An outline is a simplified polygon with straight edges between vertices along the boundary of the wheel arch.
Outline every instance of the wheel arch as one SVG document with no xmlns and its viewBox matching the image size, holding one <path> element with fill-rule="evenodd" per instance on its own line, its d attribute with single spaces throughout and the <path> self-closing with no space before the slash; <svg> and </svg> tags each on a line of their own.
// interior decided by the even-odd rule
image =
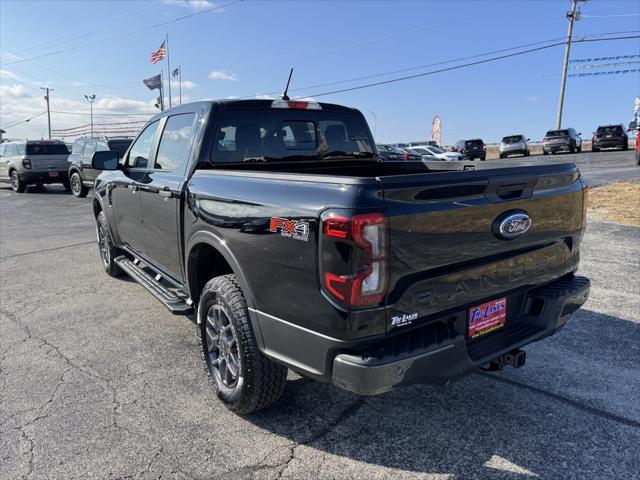
<svg viewBox="0 0 640 480">
<path fill-rule="evenodd" d="M 228 274 L 235 274 L 244 294 L 248 307 L 254 308 L 254 298 L 246 276 L 239 262 L 231 250 L 220 237 L 210 231 L 200 231 L 193 234 L 187 243 L 185 251 L 185 275 L 191 299 L 197 304 L 203 287 L 212 277 Z"/>
</svg>

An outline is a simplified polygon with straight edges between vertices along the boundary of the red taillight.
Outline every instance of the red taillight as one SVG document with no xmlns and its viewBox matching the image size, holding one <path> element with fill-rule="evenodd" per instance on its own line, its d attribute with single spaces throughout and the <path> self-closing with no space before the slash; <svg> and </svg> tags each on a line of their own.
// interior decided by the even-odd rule
<svg viewBox="0 0 640 480">
<path fill-rule="evenodd" d="M 321 263 L 321 277 L 324 289 L 333 299 L 348 307 L 359 307 L 379 304 L 385 296 L 388 284 L 388 254 L 386 221 L 381 213 L 368 213 L 349 216 L 344 216 L 326 211 L 322 218 Z"/>
<path fill-rule="evenodd" d="M 30 158 L 26 157 L 25 156 L 22 160 L 22 164 L 24 168 L 29 169 L 33 168 L 32 167 L 32 162 Z"/>
<path fill-rule="evenodd" d="M 342 217 L 332 216 L 323 221 L 323 233 L 331 237 L 342 239 L 347 239 L 349 235 L 351 219 Z"/>
<path fill-rule="evenodd" d="M 403 159 L 406 161 L 410 160 L 409 159 L 409 154 L 407 152 L 403 152 Z"/>
</svg>

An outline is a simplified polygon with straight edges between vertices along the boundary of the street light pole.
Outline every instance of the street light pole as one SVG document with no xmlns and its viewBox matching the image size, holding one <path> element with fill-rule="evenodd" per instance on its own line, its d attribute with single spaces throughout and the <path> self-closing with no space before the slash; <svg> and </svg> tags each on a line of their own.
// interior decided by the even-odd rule
<svg viewBox="0 0 640 480">
<path fill-rule="evenodd" d="M 95 136 L 94 135 L 93 122 L 93 103 L 96 99 L 96 95 L 95 94 L 91 95 L 87 95 L 85 94 L 84 96 L 86 100 L 90 103 L 90 112 L 91 112 L 90 116 L 91 120 L 90 119 L 91 129 L 91 137 Z"/>
<path fill-rule="evenodd" d="M 564 58 L 562 73 L 560 92 L 557 114 L 556 130 L 561 128 L 565 90 L 570 51 L 574 21 L 579 20 L 580 14 L 577 8 L 578 1 L 582 1 L 586 2 L 588 0 L 572 0 L 572 9 L 566 15 L 569 21 L 569 25 L 565 47 Z"/>
</svg>

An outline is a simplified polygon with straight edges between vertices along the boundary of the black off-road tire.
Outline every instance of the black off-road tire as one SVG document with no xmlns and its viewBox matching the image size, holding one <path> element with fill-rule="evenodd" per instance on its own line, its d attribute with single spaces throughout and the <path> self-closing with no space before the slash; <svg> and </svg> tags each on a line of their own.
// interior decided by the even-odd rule
<svg viewBox="0 0 640 480">
<path fill-rule="evenodd" d="M 287 368 L 270 360 L 259 351 L 243 293 L 235 275 L 226 275 L 212 278 L 204 287 L 198 304 L 198 335 L 203 363 L 209 379 L 218 398 L 232 411 L 241 415 L 247 415 L 271 405 L 282 396 L 286 384 Z M 236 371 L 238 372 L 234 382 L 222 379 L 223 374 L 221 364 L 225 352 L 233 351 L 233 347 L 223 347 L 214 339 L 223 337 L 222 333 L 216 337 L 214 326 L 216 314 L 220 319 L 221 311 L 225 314 L 226 331 L 233 337 L 235 348 L 235 356 L 238 361 Z"/>
<path fill-rule="evenodd" d="M 101 211 L 96 218 L 97 226 L 98 247 L 101 260 L 104 269 L 106 273 L 113 277 L 123 276 L 124 272 L 114 260 L 125 253 L 123 251 L 114 246 L 105 213 Z"/>
<path fill-rule="evenodd" d="M 20 179 L 18 172 L 14 169 L 10 174 L 10 178 L 11 186 L 14 192 L 19 193 L 23 193 L 26 189 L 26 183 Z"/>
<path fill-rule="evenodd" d="M 78 198 L 84 198 L 88 193 L 89 189 L 83 184 L 82 179 L 79 173 L 74 171 L 70 176 L 70 180 L 71 190 L 72 194 Z"/>
<path fill-rule="evenodd" d="M 582 152 L 582 142 L 578 148 L 577 146 L 577 152 L 580 153 Z"/>
<path fill-rule="evenodd" d="M 628 142 L 625 142 L 622 147 L 622 151 L 627 151 L 628 149 Z"/>
<path fill-rule="evenodd" d="M 592 146 L 592 152 L 598 152 L 601 150 L 597 147 Z"/>
</svg>

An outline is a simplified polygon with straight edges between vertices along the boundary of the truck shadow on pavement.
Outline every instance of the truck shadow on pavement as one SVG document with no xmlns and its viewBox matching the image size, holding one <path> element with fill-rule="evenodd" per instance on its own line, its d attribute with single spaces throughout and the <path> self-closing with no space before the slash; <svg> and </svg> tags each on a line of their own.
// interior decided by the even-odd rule
<svg viewBox="0 0 640 480">
<path fill-rule="evenodd" d="M 375 397 L 362 397 L 303 378 L 288 382 L 285 398 L 274 408 L 253 415 L 250 419 L 256 425 L 293 442 L 286 475 L 302 475 L 317 464 L 318 476 L 372 478 L 381 474 L 376 466 L 433 474 L 452 475 L 458 478 L 629 478 L 640 472 L 640 457 L 629 453 L 640 440 L 640 408 L 635 404 L 640 383 L 640 325 L 619 318 L 583 310 L 556 336 L 529 348 L 529 364 L 522 369 L 493 374 L 473 374 L 445 387 L 413 386 Z M 608 369 L 618 369 L 621 378 L 602 376 Z M 615 403 L 609 401 L 614 398 L 627 403 L 620 414 Z"/>
</svg>

